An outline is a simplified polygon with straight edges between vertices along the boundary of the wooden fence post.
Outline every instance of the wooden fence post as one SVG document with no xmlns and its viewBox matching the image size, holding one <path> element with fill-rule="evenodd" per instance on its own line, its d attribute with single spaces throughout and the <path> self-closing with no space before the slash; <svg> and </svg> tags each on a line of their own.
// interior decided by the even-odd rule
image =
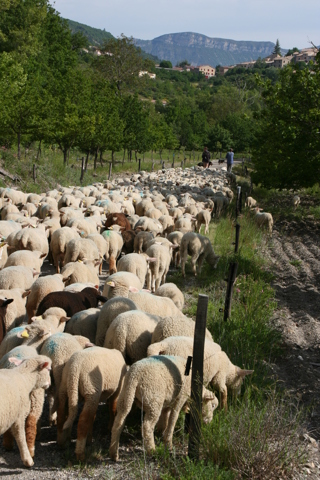
<svg viewBox="0 0 320 480">
<path fill-rule="evenodd" d="M 230 264 L 229 274 L 227 288 L 225 303 L 224 314 L 224 319 L 226 322 L 231 315 L 231 307 L 232 299 L 234 284 L 236 278 L 238 266 L 238 263 L 235 262 Z"/>
<path fill-rule="evenodd" d="M 203 368 L 205 336 L 206 332 L 207 313 L 208 303 L 208 296 L 199 294 L 198 301 L 194 336 L 193 357 L 193 363 L 191 385 L 190 426 L 189 432 L 188 455 L 191 459 L 195 460 L 199 459 L 199 447 L 201 431 L 202 407 Z"/>
<path fill-rule="evenodd" d="M 35 163 L 34 165 L 33 163 L 33 179 L 35 184 L 36 182 L 36 168 L 37 168 Z"/>
<path fill-rule="evenodd" d="M 141 169 L 141 158 L 139 158 L 138 161 L 138 170 L 140 173 Z"/>
</svg>

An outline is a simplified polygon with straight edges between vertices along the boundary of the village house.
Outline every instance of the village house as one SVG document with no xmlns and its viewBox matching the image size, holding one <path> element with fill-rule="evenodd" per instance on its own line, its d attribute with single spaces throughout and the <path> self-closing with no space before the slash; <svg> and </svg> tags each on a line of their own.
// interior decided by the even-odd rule
<svg viewBox="0 0 320 480">
<path fill-rule="evenodd" d="M 220 66 L 219 65 L 218 70 L 219 75 L 223 75 L 230 69 L 234 67 L 232 66 Z"/>
<path fill-rule="evenodd" d="M 275 68 L 282 68 L 290 63 L 291 63 L 292 59 L 293 59 L 293 55 L 288 55 L 290 56 L 283 56 L 285 57 L 277 56 L 278 57 L 274 58 L 273 65 Z"/>
<path fill-rule="evenodd" d="M 197 67 L 196 66 L 194 70 L 199 72 L 203 74 L 206 78 L 210 78 L 216 75 L 215 74 L 216 69 L 213 67 L 209 65 L 201 65 Z"/>
</svg>

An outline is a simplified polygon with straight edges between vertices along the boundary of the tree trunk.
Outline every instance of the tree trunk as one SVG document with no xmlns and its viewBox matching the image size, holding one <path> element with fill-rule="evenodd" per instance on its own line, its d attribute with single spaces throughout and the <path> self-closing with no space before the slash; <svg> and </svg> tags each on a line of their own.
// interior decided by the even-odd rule
<svg viewBox="0 0 320 480">
<path fill-rule="evenodd" d="M 122 164 L 123 166 L 125 159 L 125 154 L 126 150 L 124 149 L 123 153 Z"/>
<path fill-rule="evenodd" d="M 161 162 L 162 160 L 162 150 L 159 150 L 160 158 Z"/>
<path fill-rule="evenodd" d="M 20 128 L 17 135 L 17 139 L 18 155 L 18 159 L 20 159 L 21 153 L 21 135 Z"/>
<path fill-rule="evenodd" d="M 137 150 L 135 150 L 135 157 L 136 163 L 138 159 L 137 158 Z"/>
<path fill-rule="evenodd" d="M 88 151 L 87 151 L 85 163 L 85 171 L 87 171 L 89 156 L 90 152 Z"/>
<path fill-rule="evenodd" d="M 41 144 L 42 140 L 40 140 L 39 143 L 37 155 L 37 159 L 39 159 L 40 156 L 41 158 Z"/>
<path fill-rule="evenodd" d="M 95 151 L 94 162 L 94 170 L 96 170 L 97 165 L 97 161 L 99 148 L 98 147 Z"/>
<path fill-rule="evenodd" d="M 100 163 L 102 167 L 103 165 L 103 151 L 100 151 Z"/>
<path fill-rule="evenodd" d="M 64 165 L 68 164 L 67 163 L 67 160 L 68 148 L 64 147 L 63 149 Z"/>
<path fill-rule="evenodd" d="M 112 150 L 111 155 L 111 159 L 112 165 L 113 167 L 115 162 L 114 155 L 114 151 Z"/>
</svg>

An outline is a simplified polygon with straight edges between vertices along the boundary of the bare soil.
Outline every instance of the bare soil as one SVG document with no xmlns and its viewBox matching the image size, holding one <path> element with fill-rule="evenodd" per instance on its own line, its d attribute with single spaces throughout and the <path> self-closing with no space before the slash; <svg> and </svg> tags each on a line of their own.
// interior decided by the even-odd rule
<svg viewBox="0 0 320 480">
<path fill-rule="evenodd" d="M 297 479 L 320 479 L 320 457 L 319 450 L 320 430 L 320 222 L 308 218 L 298 223 L 282 220 L 275 224 L 274 231 L 267 253 L 271 262 L 271 268 L 276 277 L 273 283 L 278 303 L 278 308 L 273 320 L 282 333 L 284 354 L 278 363 L 272 365 L 275 376 L 285 389 L 290 391 L 309 411 L 306 432 L 316 440 L 308 438 L 310 457 L 309 464 L 301 472 L 297 473 Z M 0 478 L 8 478 L 13 480 L 93 478 L 102 479 L 115 479 L 148 478 L 147 469 L 153 470 L 150 478 L 157 478 L 156 464 L 150 463 L 144 467 L 142 472 L 137 455 L 137 443 L 129 428 L 124 431 L 125 442 L 121 452 L 122 461 L 118 464 L 109 461 L 107 453 L 110 437 L 105 430 L 107 410 L 103 406 L 99 407 L 95 426 L 96 434 L 94 440 L 92 466 L 74 469 L 74 442 L 67 451 L 61 451 L 56 444 L 56 429 L 48 426 L 47 410 L 44 415 L 41 437 L 36 446 L 35 467 L 28 470 L 23 467 L 17 447 L 11 452 L 5 452 L 0 444 Z M 45 273 L 53 273 L 50 265 L 45 263 Z M 76 438 L 76 428 L 74 427 L 73 438 Z M 103 282 L 106 275 L 104 267 Z"/>
</svg>

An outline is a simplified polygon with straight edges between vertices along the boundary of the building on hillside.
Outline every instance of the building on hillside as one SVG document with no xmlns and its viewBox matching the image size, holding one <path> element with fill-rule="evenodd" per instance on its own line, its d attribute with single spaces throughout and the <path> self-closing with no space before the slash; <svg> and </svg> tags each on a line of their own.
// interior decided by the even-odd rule
<svg viewBox="0 0 320 480">
<path fill-rule="evenodd" d="M 156 79 L 156 74 L 154 73 L 150 73 L 147 71 L 140 71 L 139 73 L 139 77 L 144 77 L 142 76 L 148 75 L 150 79 Z"/>
<path fill-rule="evenodd" d="M 274 58 L 273 65 L 275 68 L 282 68 L 290 63 L 291 63 L 292 59 L 293 59 L 293 55 L 288 55 L 290 56 L 283 56 L 285 57 L 277 56 L 278 57 Z"/>
<path fill-rule="evenodd" d="M 220 66 L 219 65 L 218 70 L 219 75 L 223 75 L 230 69 L 234 67 L 232 66 Z"/>
<path fill-rule="evenodd" d="M 197 67 L 196 66 L 194 70 L 199 72 L 203 74 L 206 78 L 210 78 L 214 76 L 215 76 L 215 68 L 209 65 L 201 65 Z"/>
<path fill-rule="evenodd" d="M 251 68 L 253 68 L 256 63 L 256 61 L 248 61 L 250 62 L 245 62 L 237 64 L 236 63 L 236 67 L 240 67 L 248 69 Z"/>
<path fill-rule="evenodd" d="M 317 53 L 317 49 L 313 48 L 305 48 L 307 49 L 303 49 L 299 52 L 295 52 L 293 56 L 294 57 L 293 60 L 294 63 L 301 62 L 310 63 L 308 62 L 313 61 L 314 63 Z"/>
</svg>

